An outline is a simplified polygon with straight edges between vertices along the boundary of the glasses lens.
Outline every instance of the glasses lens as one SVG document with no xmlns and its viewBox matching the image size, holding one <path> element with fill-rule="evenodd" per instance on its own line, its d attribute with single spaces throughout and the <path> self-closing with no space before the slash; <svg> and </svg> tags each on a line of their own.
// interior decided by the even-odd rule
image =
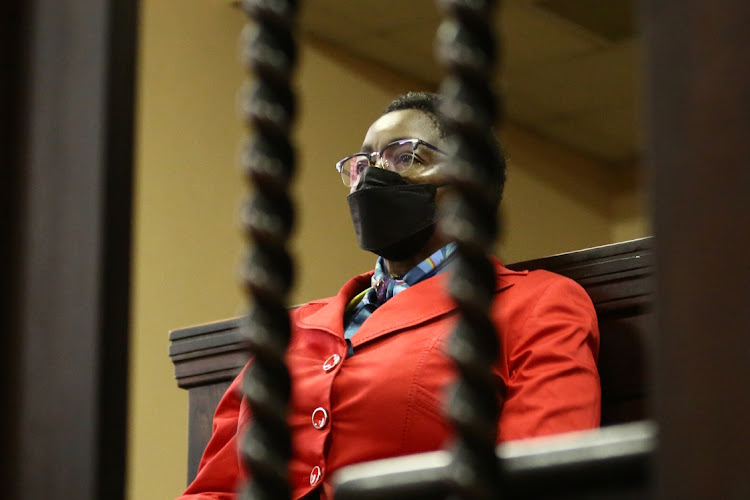
<svg viewBox="0 0 750 500">
<path fill-rule="evenodd" d="M 341 172 L 343 181 L 346 186 L 356 186 L 360 176 L 364 171 L 364 170 L 369 164 L 369 158 L 364 155 L 354 155 L 343 163 Z"/>
<path fill-rule="evenodd" d="M 412 166 L 414 159 L 415 144 L 411 141 L 400 141 L 390 145 L 382 151 L 382 163 L 384 168 L 395 172 L 402 173 Z"/>
</svg>

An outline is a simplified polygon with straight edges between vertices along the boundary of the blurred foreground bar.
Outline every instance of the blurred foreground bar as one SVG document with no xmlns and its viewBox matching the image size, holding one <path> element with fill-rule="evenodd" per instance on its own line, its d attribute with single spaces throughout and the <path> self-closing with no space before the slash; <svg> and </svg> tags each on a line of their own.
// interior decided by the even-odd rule
<svg viewBox="0 0 750 500">
<path fill-rule="evenodd" d="M 497 447 L 498 470 L 503 486 L 503 498 L 534 499 L 635 499 L 648 498 L 651 481 L 650 462 L 656 447 L 656 427 L 650 420 L 588 431 L 503 443 Z M 342 469 L 334 476 L 335 500 L 437 499 L 450 497 L 453 490 L 449 467 L 450 454 L 444 450 L 353 465 Z"/>
</svg>

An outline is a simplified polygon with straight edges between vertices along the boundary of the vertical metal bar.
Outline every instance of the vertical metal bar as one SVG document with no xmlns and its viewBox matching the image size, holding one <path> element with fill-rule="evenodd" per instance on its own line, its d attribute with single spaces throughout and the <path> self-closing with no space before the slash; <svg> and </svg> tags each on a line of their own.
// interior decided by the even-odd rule
<svg viewBox="0 0 750 500">
<path fill-rule="evenodd" d="M 252 420 L 242 442 L 242 455 L 251 475 L 250 484 L 243 487 L 242 498 L 278 500 L 290 497 L 291 492 L 288 479 L 288 464 L 291 454 L 291 439 L 287 423 L 287 410 L 290 398 L 291 384 L 285 358 L 290 332 L 287 297 L 293 281 L 293 263 L 287 250 L 288 240 L 293 226 L 294 214 L 289 189 L 295 165 L 290 133 L 295 114 L 295 97 L 290 83 L 296 62 L 296 45 L 293 35 L 298 3 L 292 0 L 243 0 L 241 6 L 253 21 L 243 30 L 243 57 L 245 65 L 255 78 L 253 86 L 244 92 L 241 112 L 252 133 L 242 161 L 245 174 L 255 193 L 242 209 L 242 222 L 251 246 L 242 277 L 250 304 L 245 334 L 253 360 L 245 375 L 242 388 L 252 410 Z"/>
<path fill-rule="evenodd" d="M 495 445 L 499 412 L 497 380 L 492 373 L 492 366 L 498 357 L 499 347 L 496 330 L 489 316 L 489 310 L 495 291 L 495 270 L 488 256 L 497 233 L 497 185 L 502 182 L 499 166 L 493 162 L 493 138 L 487 135 L 495 123 L 498 106 L 490 88 L 497 52 L 490 22 L 497 2 L 490 0 L 470 2 L 463 0 L 446 0 L 437 2 L 446 16 L 437 33 L 438 57 L 447 74 L 441 86 L 441 93 L 447 98 L 442 110 L 448 122 L 453 160 L 451 174 L 455 192 L 442 203 L 440 230 L 458 244 L 458 264 L 450 283 L 450 291 L 460 310 L 460 319 L 448 348 L 458 370 L 458 380 L 452 390 L 445 409 L 456 431 L 456 441 L 452 445 L 453 460 L 450 475 L 457 488 L 456 494 L 463 498 L 495 498 L 498 492 Z"/>
<path fill-rule="evenodd" d="M 3 447 L 3 464 L 11 464 L 13 472 L 3 483 L 5 496 L 21 499 L 56 498 L 94 499 L 123 497 L 124 484 L 131 192 L 134 65 L 137 3 L 108 0 L 34 0 L 15 12 L 20 17 L 9 21 L 23 27 L 10 50 L 18 51 L 8 77 L 15 82 L 15 112 L 10 114 L 13 142 L 4 167 L 11 175 L 13 192 L 8 201 L 10 215 L 2 245 L 12 271 L 2 281 L 5 326 L 3 355 L 11 360 L 9 380 L 3 380 L 10 426 L 2 428 L 9 445 Z"/>
<path fill-rule="evenodd" d="M 656 475 L 658 498 L 750 498 L 750 305 L 750 232 L 750 169 L 747 162 L 750 157 L 750 3 L 731 0 L 666 2 L 647 0 L 642 2 L 647 62 L 647 158 L 652 192 L 657 273 L 657 330 L 654 365 L 656 388 L 653 402 L 660 429 Z"/>
</svg>

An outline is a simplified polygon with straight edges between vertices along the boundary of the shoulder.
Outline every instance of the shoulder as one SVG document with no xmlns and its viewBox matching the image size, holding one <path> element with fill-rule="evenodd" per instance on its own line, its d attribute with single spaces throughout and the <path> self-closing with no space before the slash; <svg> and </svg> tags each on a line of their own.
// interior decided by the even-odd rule
<svg viewBox="0 0 750 500">
<path fill-rule="evenodd" d="M 337 297 L 333 296 L 319 299 L 316 299 L 306 303 L 294 305 L 289 308 L 290 316 L 294 319 L 298 319 L 305 318 L 315 313 L 332 302 Z"/>
<path fill-rule="evenodd" d="M 339 309 L 343 309 L 353 297 L 370 285 L 370 278 L 373 274 L 371 270 L 370 272 L 358 275 L 351 278 L 342 286 L 337 295 L 313 300 L 306 303 L 295 305 L 290 307 L 290 315 L 293 321 L 306 318 L 329 306 Z"/>
<path fill-rule="evenodd" d="M 528 293 L 549 295 L 564 294 L 583 294 L 587 296 L 586 292 L 580 284 L 569 278 L 556 273 L 544 270 L 533 270 L 517 280 L 516 285 L 521 289 Z"/>
<path fill-rule="evenodd" d="M 498 289 L 502 291 L 496 297 L 495 311 L 511 319 L 515 325 L 524 324 L 529 318 L 550 315 L 558 316 L 562 314 L 575 316 L 587 322 L 596 321 L 596 313 L 590 297 L 583 287 L 575 281 L 559 274 L 544 270 L 522 271 L 512 271 L 499 265 L 498 270 Z"/>
<path fill-rule="evenodd" d="M 528 295 L 537 298 L 571 294 L 588 296 L 583 287 L 574 280 L 556 273 L 541 269 L 533 270 L 512 270 L 505 267 L 497 260 L 495 261 L 498 283 L 498 288 L 511 288 L 514 295 Z"/>
</svg>

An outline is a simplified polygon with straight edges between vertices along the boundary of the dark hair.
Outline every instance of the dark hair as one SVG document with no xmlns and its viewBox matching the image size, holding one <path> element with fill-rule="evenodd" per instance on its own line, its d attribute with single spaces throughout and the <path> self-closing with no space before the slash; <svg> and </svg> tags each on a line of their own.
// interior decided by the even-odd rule
<svg viewBox="0 0 750 500">
<path fill-rule="evenodd" d="M 442 95 L 430 92 L 418 91 L 413 91 L 399 96 L 395 99 L 387 106 L 382 114 L 384 115 L 394 111 L 411 109 L 415 109 L 423 112 L 429 116 L 433 122 L 441 137 L 445 137 L 448 132 L 448 125 L 440 110 L 440 108 L 444 100 Z M 501 147 L 493 130 L 491 128 L 487 130 L 488 142 L 493 157 L 493 161 L 497 166 L 498 170 L 497 175 L 497 204 L 501 200 L 506 178 L 506 161 Z"/>
</svg>

